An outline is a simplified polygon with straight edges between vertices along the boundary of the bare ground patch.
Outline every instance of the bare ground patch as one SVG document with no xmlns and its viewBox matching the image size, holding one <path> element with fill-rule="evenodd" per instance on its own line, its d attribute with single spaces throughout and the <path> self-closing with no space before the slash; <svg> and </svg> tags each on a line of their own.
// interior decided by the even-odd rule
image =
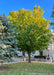
<svg viewBox="0 0 54 75">
<path fill-rule="evenodd" d="M 12 68 L 0 66 L 0 72 L 12 70 L 10 69 Z"/>
</svg>

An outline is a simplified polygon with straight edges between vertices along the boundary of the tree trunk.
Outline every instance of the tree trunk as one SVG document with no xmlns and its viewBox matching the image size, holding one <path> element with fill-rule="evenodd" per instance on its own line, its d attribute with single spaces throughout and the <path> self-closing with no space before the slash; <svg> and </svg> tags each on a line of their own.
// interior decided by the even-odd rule
<svg viewBox="0 0 54 75">
<path fill-rule="evenodd" d="M 31 63 L 31 53 L 28 53 L 28 58 L 29 56 L 28 63 Z"/>
</svg>

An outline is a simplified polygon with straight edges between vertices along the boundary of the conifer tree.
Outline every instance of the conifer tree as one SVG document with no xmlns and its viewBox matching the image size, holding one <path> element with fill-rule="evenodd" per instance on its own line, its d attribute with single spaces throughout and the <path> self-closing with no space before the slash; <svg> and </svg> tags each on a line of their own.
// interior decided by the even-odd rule
<svg viewBox="0 0 54 75">
<path fill-rule="evenodd" d="M 4 14 L 0 16 L 0 59 L 2 59 L 6 61 L 11 61 L 12 60 L 11 57 L 15 56 L 17 52 L 17 40 L 16 40 L 14 35 L 15 31 L 15 29 L 11 23 L 10 24 L 6 16 Z"/>
</svg>

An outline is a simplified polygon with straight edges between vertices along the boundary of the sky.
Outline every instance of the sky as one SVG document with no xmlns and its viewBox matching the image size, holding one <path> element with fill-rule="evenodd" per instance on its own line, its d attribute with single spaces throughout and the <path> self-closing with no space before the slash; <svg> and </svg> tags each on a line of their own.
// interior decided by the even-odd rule
<svg viewBox="0 0 54 75">
<path fill-rule="evenodd" d="M 0 3 L 0 14 L 5 13 L 6 16 L 9 16 L 10 11 L 14 10 L 15 11 L 16 11 L 23 8 L 29 10 L 31 10 L 32 11 L 34 6 L 36 5 L 41 7 L 41 9 L 42 7 L 45 12 L 43 16 L 48 20 L 48 19 L 51 20 L 50 16 L 52 12 L 52 8 L 54 3 L 54 0 L 1 0 Z"/>
</svg>

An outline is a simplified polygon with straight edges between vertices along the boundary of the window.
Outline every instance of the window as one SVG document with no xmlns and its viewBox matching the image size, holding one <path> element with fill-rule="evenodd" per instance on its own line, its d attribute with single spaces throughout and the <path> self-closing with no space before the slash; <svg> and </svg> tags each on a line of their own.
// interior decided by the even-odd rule
<svg viewBox="0 0 54 75">
<path fill-rule="evenodd" d="M 42 56 L 43 55 L 43 51 L 40 51 L 40 56 Z"/>
</svg>

